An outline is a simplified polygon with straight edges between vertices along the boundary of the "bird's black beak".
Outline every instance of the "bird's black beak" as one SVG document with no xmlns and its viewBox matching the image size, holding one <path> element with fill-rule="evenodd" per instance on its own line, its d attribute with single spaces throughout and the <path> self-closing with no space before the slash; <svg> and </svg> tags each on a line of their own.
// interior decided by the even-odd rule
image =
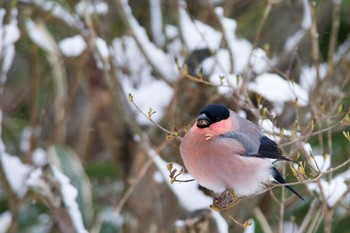
<svg viewBox="0 0 350 233">
<path fill-rule="evenodd" d="M 211 123 L 210 119 L 208 117 L 205 113 L 202 113 L 202 115 L 201 113 L 197 119 L 197 127 L 201 128 L 205 128 L 209 126 Z"/>
</svg>

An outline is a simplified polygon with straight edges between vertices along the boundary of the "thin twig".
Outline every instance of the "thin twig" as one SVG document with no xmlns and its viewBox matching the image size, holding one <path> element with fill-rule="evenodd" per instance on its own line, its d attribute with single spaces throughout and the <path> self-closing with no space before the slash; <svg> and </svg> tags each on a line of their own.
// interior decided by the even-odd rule
<svg viewBox="0 0 350 233">
<path fill-rule="evenodd" d="M 303 222 L 302 222 L 298 231 L 298 233 L 304 233 L 309 226 L 310 223 L 313 218 L 314 218 L 316 211 L 318 211 L 319 206 L 321 202 L 320 201 L 318 198 L 314 198 L 310 205 L 309 209 L 307 213 L 303 219 Z"/>
<path fill-rule="evenodd" d="M 174 132 L 167 129 L 162 126 L 156 122 L 148 115 L 141 110 L 135 102 L 134 100 L 134 96 L 131 94 L 129 94 L 129 99 L 132 104 L 138 111 L 139 112 L 144 116 L 152 123 L 163 131 L 170 135 L 174 136 L 177 140 L 181 141 L 182 137 L 179 136 L 177 132 Z"/>
<path fill-rule="evenodd" d="M 140 171 L 137 175 L 132 181 L 132 185 L 130 185 L 126 192 L 125 192 L 115 208 L 114 209 L 114 214 L 118 217 L 122 209 L 131 195 L 134 191 L 136 187 L 136 186 L 145 175 L 147 172 L 150 166 L 152 165 L 153 161 L 150 157 L 143 165 Z"/>
<path fill-rule="evenodd" d="M 333 59 L 334 54 L 337 44 L 338 34 L 340 22 L 340 5 L 341 1 L 337 0 L 333 0 L 332 3 L 333 10 L 332 11 L 332 17 L 331 32 L 329 41 L 328 52 L 328 58 L 327 65 L 328 63 L 327 70 L 327 77 L 331 79 L 332 79 L 333 74 L 334 70 L 334 57 Z"/>
<path fill-rule="evenodd" d="M 257 208 L 254 208 L 253 213 L 254 211 L 254 215 L 259 222 L 261 226 L 264 233 L 273 233 L 273 232 L 270 225 L 267 220 L 264 214 L 259 207 L 255 207 Z"/>
</svg>

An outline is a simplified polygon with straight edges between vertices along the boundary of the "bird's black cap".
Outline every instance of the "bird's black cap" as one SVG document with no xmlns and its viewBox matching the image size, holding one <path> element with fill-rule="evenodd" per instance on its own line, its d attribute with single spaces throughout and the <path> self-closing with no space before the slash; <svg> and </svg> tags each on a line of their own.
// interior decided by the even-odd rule
<svg viewBox="0 0 350 233">
<path fill-rule="evenodd" d="M 219 104 L 211 104 L 209 105 L 208 105 L 202 109 L 198 118 L 197 119 L 197 125 L 199 128 L 203 128 L 207 127 L 211 124 L 229 118 L 230 114 L 229 110 L 226 106 Z"/>
</svg>

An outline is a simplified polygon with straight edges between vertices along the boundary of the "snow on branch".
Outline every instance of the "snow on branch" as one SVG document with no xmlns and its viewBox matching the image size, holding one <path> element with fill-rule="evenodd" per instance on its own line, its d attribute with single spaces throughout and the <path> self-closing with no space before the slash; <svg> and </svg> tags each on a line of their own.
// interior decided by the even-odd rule
<svg viewBox="0 0 350 233">
<path fill-rule="evenodd" d="M 304 36 L 306 33 L 311 27 L 312 22 L 310 6 L 309 5 L 309 1 L 307 0 L 302 0 L 303 2 L 303 18 L 301 23 L 301 27 L 295 34 L 288 38 L 284 46 L 284 50 L 287 52 L 291 52 L 298 44 Z"/>
<path fill-rule="evenodd" d="M 14 44 L 19 40 L 20 36 L 20 31 L 17 24 L 17 19 L 18 11 L 15 7 L 11 12 L 10 23 L 3 25 L 5 15 L 6 13 L 5 9 L 0 8 L 0 60 L 2 64 L 0 64 L 1 69 L 0 74 L 0 86 L 5 83 L 7 78 L 7 74 L 11 67 L 15 54 L 15 48 Z"/>
<path fill-rule="evenodd" d="M 127 0 L 118 0 L 119 4 L 121 7 L 122 14 L 128 26 L 131 31 L 134 38 L 147 61 L 148 61 L 154 70 L 158 74 L 167 81 L 171 81 L 175 80 L 178 76 L 178 71 L 176 70 L 175 59 L 169 56 L 162 50 L 158 48 L 150 41 L 144 28 L 139 25 L 139 24 L 133 15 L 130 7 L 128 4 Z"/>
</svg>

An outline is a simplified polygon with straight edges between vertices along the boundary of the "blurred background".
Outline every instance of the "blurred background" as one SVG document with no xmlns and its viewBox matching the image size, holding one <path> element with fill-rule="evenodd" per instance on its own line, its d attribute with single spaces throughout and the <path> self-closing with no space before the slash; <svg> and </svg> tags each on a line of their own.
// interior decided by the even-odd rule
<svg viewBox="0 0 350 233">
<path fill-rule="evenodd" d="M 350 1 L 268 0 L 208 0 L 204 1 L 156 0 L 141 1 L 133 0 L 80 0 L 4 0 L 0 5 L 0 232 L 204 232 L 350 232 L 350 173 L 349 166 L 350 150 L 349 115 L 350 93 Z M 194 122 L 195 118 L 202 107 L 213 102 L 225 104 L 242 116 L 260 125 L 266 134 L 278 142 L 287 157 L 293 160 L 291 164 L 280 162 L 278 168 L 290 182 L 300 182 L 293 187 L 306 199 L 302 202 L 279 186 L 258 196 L 245 199 L 228 211 L 220 213 L 208 209 L 212 200 L 209 192 L 194 182 L 171 184 L 167 164 L 173 163 L 178 172 L 182 163 L 178 149 L 179 139 Z M 244 229 L 232 220 L 230 215 L 242 223 L 249 220 L 252 225 Z M 187 173 L 178 177 L 187 179 Z"/>
</svg>

